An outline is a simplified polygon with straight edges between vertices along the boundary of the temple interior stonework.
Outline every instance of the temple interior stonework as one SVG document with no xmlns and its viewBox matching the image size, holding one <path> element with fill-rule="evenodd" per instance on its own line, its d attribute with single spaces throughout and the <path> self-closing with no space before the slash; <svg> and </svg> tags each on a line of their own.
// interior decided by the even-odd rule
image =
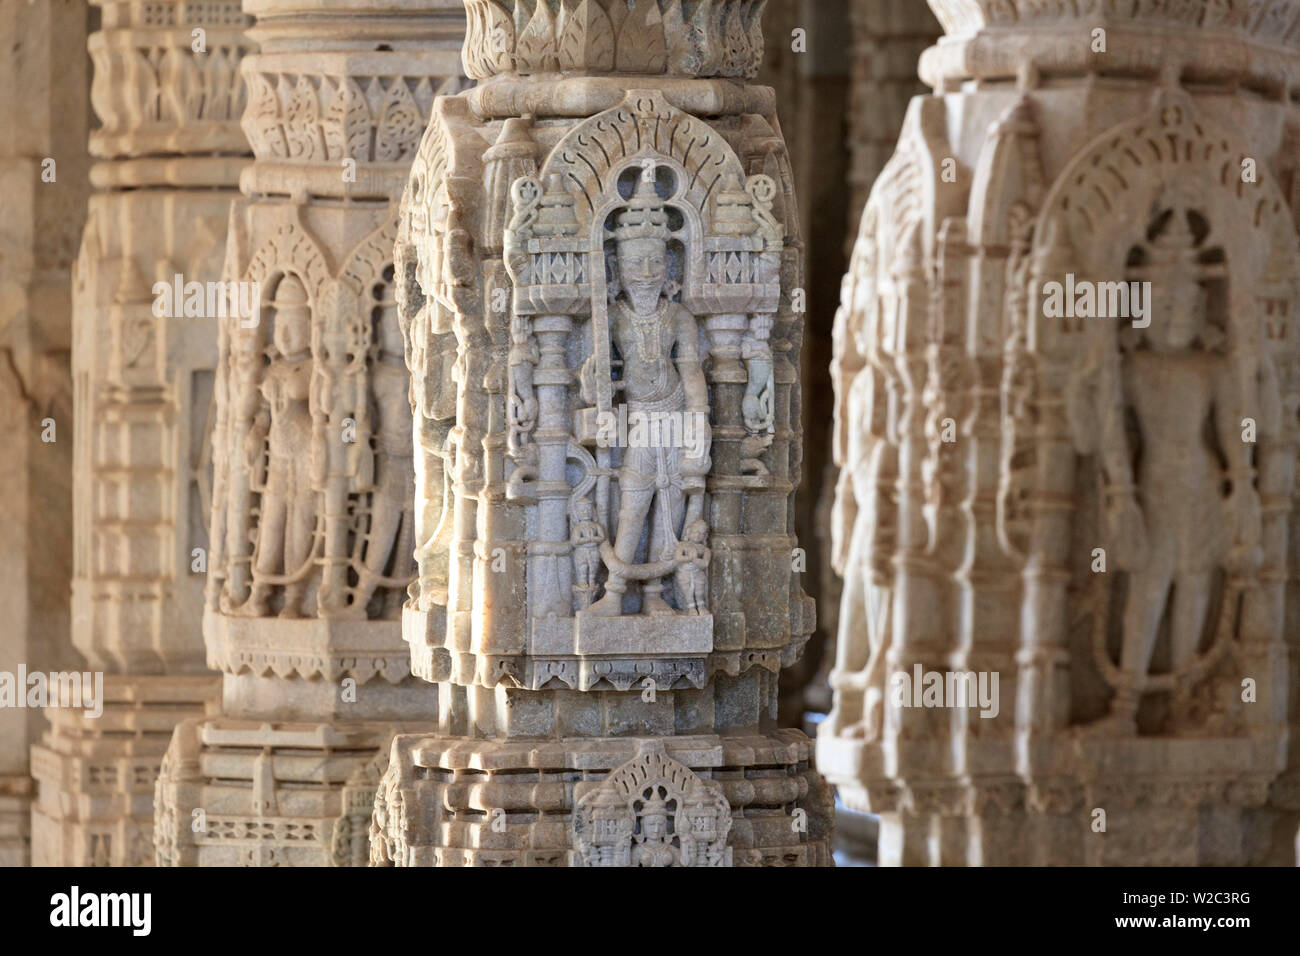
<svg viewBox="0 0 1300 956">
<path fill-rule="evenodd" d="M 1300 859 L 1300 0 L 0 0 L 0 424 L 0 865 L 18 867 L 1281 867 Z"/>
</svg>

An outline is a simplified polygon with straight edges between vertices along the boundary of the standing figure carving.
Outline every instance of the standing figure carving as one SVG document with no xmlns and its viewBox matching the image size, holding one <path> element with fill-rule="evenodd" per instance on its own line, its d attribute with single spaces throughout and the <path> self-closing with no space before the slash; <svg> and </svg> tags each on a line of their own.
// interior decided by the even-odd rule
<svg viewBox="0 0 1300 956">
<path fill-rule="evenodd" d="M 1099 425 L 1107 440 L 1091 435 L 1086 444 L 1099 447 L 1105 473 L 1106 523 L 1116 568 L 1131 575 L 1122 618 L 1120 673 L 1108 718 L 1092 726 L 1094 731 L 1135 733 L 1137 710 L 1168 609 L 1171 672 L 1182 677 L 1196 662 L 1211 623 L 1211 643 L 1217 643 L 1218 621 L 1206 622 L 1216 598 L 1216 574 L 1227 574 L 1227 595 L 1240 594 L 1239 578 L 1254 571 L 1261 560 L 1261 506 L 1250 444 L 1241 440 L 1240 428 L 1247 409 L 1258 409 L 1265 397 L 1254 377 L 1243 383 L 1229 345 L 1226 321 L 1214 321 L 1204 281 L 1223 272 L 1212 263 L 1223 255 L 1193 233 L 1189 211 L 1178 205 L 1156 217 L 1157 236 L 1138 256 L 1148 263 L 1138 271 L 1150 281 L 1150 326 L 1121 329 L 1118 349 L 1106 344 L 1100 360 L 1091 364 L 1071 396 L 1086 403 L 1071 416 L 1076 433 Z M 1188 713 L 1190 687 L 1182 681 L 1172 702 L 1176 717 Z M 1141 454 L 1137 464 L 1123 422 L 1131 413 Z M 1092 407 L 1082 395 L 1097 395 Z"/>
<path fill-rule="evenodd" d="M 274 586 L 284 583 L 284 602 L 279 616 L 287 618 L 301 617 L 316 514 L 313 486 L 313 424 L 309 401 L 312 370 L 310 312 L 305 291 L 300 281 L 287 275 L 276 288 L 273 346 L 268 351 L 269 363 L 259 388 L 264 403 L 246 437 L 244 449 L 254 476 L 255 489 L 262 492 L 261 518 L 254 561 L 253 588 L 247 612 L 259 617 L 267 615 Z M 257 467 L 265 453 L 265 482 L 259 490 L 256 486 Z"/>
<path fill-rule="evenodd" d="M 673 422 L 707 430 L 709 410 L 707 386 L 699 354 L 699 333 L 695 317 L 670 295 L 676 284 L 669 279 L 668 214 L 656 192 L 653 167 L 647 167 L 627 208 L 615 218 L 617 292 L 612 308 L 612 337 L 623 362 L 620 387 L 629 417 L 642 416 L 644 421 Z M 672 560 L 687 512 L 694 521 L 703 513 L 704 478 L 710 468 L 707 441 L 698 441 L 691 450 L 678 447 L 662 439 L 627 448 L 619 474 L 619 521 L 612 554 L 605 552 L 609 571 L 605 596 L 589 609 L 594 615 L 617 616 L 623 613 L 623 600 L 644 533 L 648 530 L 646 563 Z M 675 613 L 662 596 L 663 578 L 651 576 L 642 585 L 642 613 L 654 615 Z"/>
<path fill-rule="evenodd" d="M 386 588 L 384 617 L 399 615 L 403 593 L 398 585 L 409 582 L 414 574 L 414 509 L 409 484 L 414 468 L 413 442 L 410 425 L 410 377 L 405 364 L 405 346 L 394 303 L 385 299 L 376 311 L 374 356 L 370 366 L 371 409 L 374 447 L 374 485 L 370 502 L 371 518 L 354 606 L 363 610 L 380 587 Z M 387 282 L 379 287 L 384 296 L 391 294 Z"/>
</svg>

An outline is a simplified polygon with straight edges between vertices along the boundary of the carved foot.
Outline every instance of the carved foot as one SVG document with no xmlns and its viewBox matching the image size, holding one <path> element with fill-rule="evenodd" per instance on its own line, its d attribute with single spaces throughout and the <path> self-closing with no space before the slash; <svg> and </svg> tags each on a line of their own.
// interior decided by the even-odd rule
<svg viewBox="0 0 1300 956">
<path fill-rule="evenodd" d="M 1213 708 L 1210 701 L 1196 699 L 1189 693 L 1184 692 L 1176 695 L 1171 703 L 1170 714 L 1166 723 L 1165 732 L 1168 736 L 1186 738 L 1198 738 L 1233 735 L 1236 730 L 1226 714 Z"/>
<path fill-rule="evenodd" d="M 646 595 L 643 600 L 642 613 L 651 616 L 675 616 L 677 612 L 665 601 L 659 595 Z"/>
<path fill-rule="evenodd" d="M 608 590 L 604 597 L 590 606 L 585 612 L 594 616 L 616 617 L 622 615 L 622 595 Z"/>
<path fill-rule="evenodd" d="M 1078 733 L 1085 737 L 1137 737 L 1137 726 L 1135 716 L 1130 714 L 1118 713 L 1113 713 L 1108 716 L 1078 728 Z"/>
<path fill-rule="evenodd" d="M 234 614 L 243 617 L 266 617 L 270 611 L 270 605 L 269 596 L 259 589 L 253 591 L 248 600 L 234 609 Z"/>
<path fill-rule="evenodd" d="M 865 696 L 865 713 L 863 722 L 864 738 L 867 742 L 874 742 L 879 740 L 883 733 L 884 718 L 883 703 L 883 694 L 875 687 L 869 689 Z"/>
</svg>

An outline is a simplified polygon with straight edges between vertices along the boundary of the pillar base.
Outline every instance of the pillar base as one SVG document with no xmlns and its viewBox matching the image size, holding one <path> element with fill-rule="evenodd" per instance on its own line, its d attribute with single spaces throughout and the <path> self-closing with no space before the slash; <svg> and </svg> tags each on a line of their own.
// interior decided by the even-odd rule
<svg viewBox="0 0 1300 956">
<path fill-rule="evenodd" d="M 0 777 L 0 867 L 27 866 L 30 861 L 30 828 L 32 785 L 31 777 L 11 775 Z"/>
<path fill-rule="evenodd" d="M 159 776 L 156 797 L 159 818 L 156 831 L 158 866 L 364 866 L 368 857 L 368 828 L 376 787 L 387 764 L 389 744 L 395 734 L 416 730 L 415 726 L 398 722 L 273 722 L 221 717 L 189 720 L 178 726 Z"/>
<path fill-rule="evenodd" d="M 1036 752 L 1042 772 L 901 779 L 884 774 L 881 744 L 824 735 L 818 742 L 818 764 L 847 808 L 880 815 L 879 864 L 883 866 L 1236 866 L 1269 864 L 1280 824 L 1266 808 L 1280 744 L 1277 739 L 1101 737 L 1073 733 Z"/>
<path fill-rule="evenodd" d="M 433 735 L 404 735 L 394 739 L 391 760 L 376 797 L 371 843 L 372 861 L 379 865 L 428 866 L 832 866 L 830 839 L 832 811 L 830 788 L 810 766 L 812 742 L 798 730 L 782 730 L 767 734 L 547 740 L 489 740 Z M 667 844 L 648 850 L 641 811 L 646 801 L 658 798 L 667 808 Z"/>
<path fill-rule="evenodd" d="M 183 720 L 214 710 L 221 691 L 220 676 L 104 676 L 103 713 L 93 718 L 80 709 L 48 708 L 44 711 L 51 724 L 41 743 L 32 747 L 32 772 L 39 793 L 31 808 L 32 864 L 40 866 L 136 866 L 153 864 L 153 799 L 155 782 L 174 727 Z"/>
</svg>

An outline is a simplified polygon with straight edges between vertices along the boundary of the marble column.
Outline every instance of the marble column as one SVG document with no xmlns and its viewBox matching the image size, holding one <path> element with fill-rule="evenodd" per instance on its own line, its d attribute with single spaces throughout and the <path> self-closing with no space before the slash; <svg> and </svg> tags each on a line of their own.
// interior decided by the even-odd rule
<svg viewBox="0 0 1300 956">
<path fill-rule="evenodd" d="M 795 661 L 814 626 L 814 609 L 792 568 L 794 492 L 801 461 L 799 356 L 803 318 L 791 300 L 801 281 L 803 247 L 790 168 L 770 89 L 750 84 L 762 60 L 762 1 L 469 0 L 465 66 L 479 87 L 437 103 L 404 195 L 395 263 L 415 415 L 417 584 L 402 616 L 414 672 L 439 688 L 426 733 L 398 735 L 376 799 L 370 852 L 375 863 L 422 866 L 676 866 L 823 865 L 829 861 L 829 791 L 809 765 L 811 741 L 776 724 L 777 676 Z"/>
<path fill-rule="evenodd" d="M 5 197 L 5 224 L 0 236 L 0 427 L 8 438 L 0 466 L 4 502 L 0 509 L 0 720 L 0 866 L 20 866 L 29 862 L 31 801 L 35 790 L 29 769 L 29 750 L 45 727 L 39 695 L 29 700 L 29 675 L 82 670 L 67 639 L 69 623 L 68 581 L 71 575 L 73 418 L 70 355 L 72 298 L 71 265 L 85 214 L 90 61 L 83 51 L 88 19 L 85 3 L 61 0 L 36 4 L 9 4 L 0 27 L 0 127 L 7 131 L 0 145 L 0 194 Z"/>
<path fill-rule="evenodd" d="M 845 471 L 838 502 L 849 532 L 833 712 L 818 736 L 818 763 L 848 805 L 880 813 L 882 864 L 1255 864 L 1288 854 L 1296 823 L 1295 759 L 1297 574 L 1295 484 L 1300 376 L 1297 348 L 1296 78 L 1300 72 L 1300 3 L 1232 4 L 1095 0 L 1068 8 L 1029 1 L 931 0 L 947 38 L 922 56 L 921 76 L 935 92 L 912 100 L 898 145 L 868 200 L 837 326 L 837 437 Z"/>
<path fill-rule="evenodd" d="M 241 122 L 256 159 L 240 178 L 244 197 L 232 207 L 224 273 L 255 305 L 251 315 L 230 315 L 218 328 L 210 558 L 203 628 L 209 662 L 223 672 L 220 713 L 178 726 L 158 782 L 157 860 L 168 865 L 348 865 L 366 861 L 369 812 L 390 739 L 406 720 L 436 711 L 436 689 L 412 677 L 399 617 L 415 569 L 409 393 L 392 260 L 399 195 L 437 95 L 458 91 L 465 12 L 455 0 L 244 0 L 259 52 L 242 63 L 249 100 Z"/>
<path fill-rule="evenodd" d="M 238 2 L 106 2 L 101 6 L 101 29 L 88 40 L 94 67 L 91 101 L 102 124 L 90 135 L 92 194 L 75 272 L 72 366 L 75 410 L 72 642 L 104 685 L 94 710 L 49 706 L 50 729 L 31 755 L 40 793 L 32 815 L 34 863 L 56 865 L 135 865 L 152 863 L 153 788 L 161 759 L 176 723 L 209 707 L 219 690 L 194 631 L 201 607 L 208 546 L 203 517 L 211 486 L 209 454 L 218 309 L 226 307 L 225 297 L 207 289 L 220 275 L 228 209 L 247 148 L 237 123 L 244 99 L 237 66 L 247 47 Z"/>
<path fill-rule="evenodd" d="M 920 54 L 938 39 L 941 29 L 924 0 L 852 0 L 848 8 L 851 31 L 851 87 L 846 107 L 849 200 L 842 244 L 847 252 L 857 234 L 860 217 L 870 189 L 894 149 L 909 101 L 925 89 L 918 76 Z M 828 636 L 818 671 L 809 682 L 806 695 L 810 708 L 825 714 L 831 707 L 830 675 L 835 661 L 845 559 L 854 517 L 836 508 L 838 482 L 849 480 L 841 468 L 843 451 L 833 429 L 826 429 L 827 447 L 814 514 L 820 555 L 818 587 L 819 626 Z M 876 820 L 840 806 L 836 823 L 837 845 L 854 860 L 876 859 Z M 838 365 L 833 350 L 833 329 L 826 330 L 823 368 L 829 373 L 823 381 L 827 405 L 832 405 Z"/>
</svg>

